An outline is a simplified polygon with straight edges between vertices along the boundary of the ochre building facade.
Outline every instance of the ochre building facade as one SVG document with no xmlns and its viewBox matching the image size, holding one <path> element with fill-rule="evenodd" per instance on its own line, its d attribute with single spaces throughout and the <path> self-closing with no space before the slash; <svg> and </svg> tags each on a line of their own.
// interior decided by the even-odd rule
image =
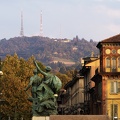
<svg viewBox="0 0 120 120">
<path fill-rule="evenodd" d="M 101 115 L 107 115 L 109 116 L 111 120 L 119 120 L 120 118 L 120 34 L 114 36 L 104 40 L 98 43 L 96 47 L 99 49 L 99 56 L 95 57 L 94 58 L 93 54 L 89 57 L 83 58 L 82 61 L 82 68 L 79 70 L 78 75 L 80 75 L 72 79 L 69 83 L 65 85 L 66 92 L 62 97 L 62 106 L 64 106 L 64 111 L 66 108 L 66 112 L 63 114 L 82 114 Z"/>
</svg>

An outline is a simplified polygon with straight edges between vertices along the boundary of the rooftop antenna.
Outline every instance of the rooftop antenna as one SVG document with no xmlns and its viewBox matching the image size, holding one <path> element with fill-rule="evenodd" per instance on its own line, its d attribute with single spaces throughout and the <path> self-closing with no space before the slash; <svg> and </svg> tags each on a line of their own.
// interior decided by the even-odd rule
<svg viewBox="0 0 120 120">
<path fill-rule="evenodd" d="M 42 19 L 42 11 L 41 9 L 40 20 L 40 36 L 43 37 L 43 32 Z"/>
<path fill-rule="evenodd" d="M 23 37 L 24 36 L 23 25 L 23 12 L 21 10 L 21 27 L 20 36 Z"/>
</svg>

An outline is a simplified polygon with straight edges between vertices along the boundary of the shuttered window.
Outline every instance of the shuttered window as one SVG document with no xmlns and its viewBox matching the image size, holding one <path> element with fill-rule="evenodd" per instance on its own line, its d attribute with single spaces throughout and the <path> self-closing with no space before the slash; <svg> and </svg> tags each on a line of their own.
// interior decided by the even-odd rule
<svg viewBox="0 0 120 120">
<path fill-rule="evenodd" d="M 120 68 L 120 56 L 118 59 L 118 68 Z"/>
<path fill-rule="evenodd" d="M 114 56 L 112 59 L 112 72 L 116 72 L 116 58 Z"/>
<path fill-rule="evenodd" d="M 120 82 L 114 81 L 112 82 L 111 83 L 111 88 L 110 92 L 113 93 L 120 93 Z"/>
<path fill-rule="evenodd" d="M 117 85 L 118 89 L 118 93 L 120 93 L 120 83 L 119 81 Z"/>
<path fill-rule="evenodd" d="M 118 105 L 116 104 L 111 104 L 111 120 L 118 120 Z"/>
<path fill-rule="evenodd" d="M 109 68 L 110 68 L 110 58 L 108 56 L 106 59 L 106 67 Z"/>
</svg>

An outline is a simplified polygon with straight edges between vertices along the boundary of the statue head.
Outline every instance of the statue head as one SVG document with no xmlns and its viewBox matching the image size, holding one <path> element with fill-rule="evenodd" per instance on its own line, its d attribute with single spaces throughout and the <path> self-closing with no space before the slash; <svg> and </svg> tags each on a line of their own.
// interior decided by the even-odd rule
<svg viewBox="0 0 120 120">
<path fill-rule="evenodd" d="M 34 69 L 33 72 L 35 74 L 37 74 L 37 69 Z"/>
<path fill-rule="evenodd" d="M 52 68 L 50 66 L 46 66 L 45 70 L 47 71 L 51 71 Z"/>
</svg>

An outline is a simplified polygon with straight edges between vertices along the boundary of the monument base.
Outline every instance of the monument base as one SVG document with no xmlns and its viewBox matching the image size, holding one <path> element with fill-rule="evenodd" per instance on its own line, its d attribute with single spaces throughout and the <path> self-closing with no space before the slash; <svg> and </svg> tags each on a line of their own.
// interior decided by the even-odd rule
<svg viewBox="0 0 120 120">
<path fill-rule="evenodd" d="M 51 115 L 50 118 L 50 120 L 110 120 L 108 116 L 104 115 Z"/>
<path fill-rule="evenodd" d="M 33 115 L 32 120 L 50 120 L 49 117 L 50 116 L 34 116 Z"/>
<path fill-rule="evenodd" d="M 34 116 L 33 115 L 32 120 L 110 120 L 108 116 L 106 115 L 51 115 L 49 116 Z"/>
</svg>

